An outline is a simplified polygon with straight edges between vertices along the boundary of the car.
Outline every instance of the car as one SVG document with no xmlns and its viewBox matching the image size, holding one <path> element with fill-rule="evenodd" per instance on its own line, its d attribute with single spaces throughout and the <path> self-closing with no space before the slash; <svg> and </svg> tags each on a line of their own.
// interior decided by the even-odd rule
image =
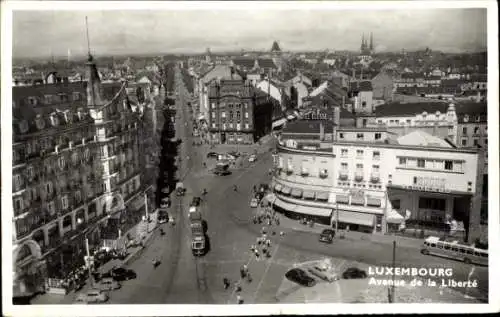
<svg viewBox="0 0 500 317">
<path fill-rule="evenodd" d="M 257 208 L 259 203 L 259 200 L 256 198 L 252 198 L 250 203 L 250 207 L 253 208 Z"/>
<path fill-rule="evenodd" d="M 321 233 L 319 239 L 320 242 L 331 243 L 333 242 L 333 238 L 335 237 L 335 231 L 332 229 L 324 229 Z"/>
<path fill-rule="evenodd" d="M 135 279 L 138 275 L 132 270 L 120 267 L 117 268 L 114 268 L 110 270 L 110 274 L 112 278 L 116 281 L 122 281 L 126 280 Z"/>
<path fill-rule="evenodd" d="M 109 298 L 109 296 L 104 292 L 100 290 L 96 289 L 93 289 L 86 292 L 87 293 L 78 294 L 76 301 L 78 303 L 82 303 L 86 304 L 93 303 L 102 303 L 106 302 Z"/>
<path fill-rule="evenodd" d="M 231 173 L 231 171 L 227 170 L 214 170 L 214 174 L 220 176 L 230 175 Z"/>
<path fill-rule="evenodd" d="M 217 159 L 219 154 L 215 152 L 209 152 L 206 157 L 209 158 L 213 158 Z"/>
<path fill-rule="evenodd" d="M 121 284 L 112 278 L 110 271 L 106 273 L 102 275 L 101 274 L 101 279 L 97 284 L 97 288 L 101 290 L 106 290 L 108 291 L 117 289 L 121 288 Z"/>
<path fill-rule="evenodd" d="M 250 162 L 255 162 L 257 160 L 257 156 L 253 154 L 251 155 L 250 156 L 248 160 Z"/>
<path fill-rule="evenodd" d="M 336 272 L 331 268 L 325 265 L 319 264 L 317 264 L 307 269 L 310 274 L 315 276 L 323 280 L 330 282 L 332 282 L 340 279 L 340 278 Z"/>
<path fill-rule="evenodd" d="M 168 212 L 166 210 L 162 209 L 161 208 L 158 212 L 157 220 L 159 224 L 165 223 L 169 221 Z"/>
<path fill-rule="evenodd" d="M 196 206 L 194 207 L 200 206 L 201 202 L 201 198 L 199 197 L 193 197 L 193 199 L 190 206 Z"/>
<path fill-rule="evenodd" d="M 316 285 L 316 280 L 310 276 L 303 270 L 299 268 L 296 268 L 289 270 L 285 275 L 286 278 L 291 281 L 303 286 L 312 287 Z"/>
<path fill-rule="evenodd" d="M 362 279 L 367 277 L 367 275 L 366 271 L 360 269 L 355 267 L 350 267 L 342 274 L 342 278 L 345 279 Z"/>
</svg>

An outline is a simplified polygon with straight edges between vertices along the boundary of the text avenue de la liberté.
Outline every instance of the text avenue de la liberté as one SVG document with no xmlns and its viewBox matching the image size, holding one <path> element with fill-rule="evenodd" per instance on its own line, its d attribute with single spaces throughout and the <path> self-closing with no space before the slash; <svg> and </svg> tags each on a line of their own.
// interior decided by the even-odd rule
<svg viewBox="0 0 500 317">
<path fill-rule="evenodd" d="M 370 266 L 368 269 L 369 285 L 388 286 L 404 286 L 408 285 L 416 287 L 437 287 L 470 288 L 477 288 L 478 284 L 477 280 L 458 280 L 453 277 L 453 268 L 430 268 L 400 267 L 378 266 Z"/>
</svg>

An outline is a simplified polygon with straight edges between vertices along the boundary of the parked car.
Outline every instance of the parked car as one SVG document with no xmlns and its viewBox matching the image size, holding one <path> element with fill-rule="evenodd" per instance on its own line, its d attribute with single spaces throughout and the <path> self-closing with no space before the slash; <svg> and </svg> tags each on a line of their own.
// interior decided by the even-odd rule
<svg viewBox="0 0 500 317">
<path fill-rule="evenodd" d="M 319 240 L 320 242 L 331 243 L 333 242 L 333 238 L 335 237 L 335 230 L 331 229 L 325 229 L 321 232 Z"/>
<path fill-rule="evenodd" d="M 160 209 L 158 213 L 157 220 L 159 224 L 165 223 L 169 221 L 168 212 L 166 210 L 162 209 Z"/>
<path fill-rule="evenodd" d="M 323 280 L 330 282 L 332 282 L 341 279 L 338 275 L 333 269 L 326 266 L 324 265 L 318 264 L 308 268 L 308 272 L 312 275 L 313 275 Z"/>
<path fill-rule="evenodd" d="M 85 304 L 94 303 L 102 303 L 106 302 L 109 298 L 109 297 L 106 293 L 101 290 L 95 289 L 91 289 L 93 290 L 90 290 L 85 293 L 78 294 L 78 295 L 75 302 Z"/>
<path fill-rule="evenodd" d="M 207 154 L 207 158 L 213 158 L 217 159 L 219 154 L 215 152 L 210 152 L 208 153 Z"/>
<path fill-rule="evenodd" d="M 316 285 L 316 280 L 310 276 L 303 270 L 298 268 L 294 268 L 294 269 L 289 270 L 285 275 L 286 278 L 291 281 L 303 286 L 311 287 L 315 285 Z"/>
<path fill-rule="evenodd" d="M 360 269 L 355 267 L 350 267 L 352 268 L 348 268 L 342 275 L 342 278 L 345 279 L 362 279 L 367 277 L 367 275 L 366 271 Z"/>
<path fill-rule="evenodd" d="M 218 169 L 214 170 L 214 174 L 219 176 L 223 176 L 230 175 L 231 173 L 231 171 L 227 170 L 216 170 Z"/>
<path fill-rule="evenodd" d="M 104 273 L 106 274 L 101 275 L 101 280 L 97 283 L 97 288 L 101 290 L 106 290 L 108 291 L 118 289 L 121 287 L 121 284 L 112 278 L 110 272 Z"/>
<path fill-rule="evenodd" d="M 112 278 L 116 281 L 122 281 L 127 280 L 134 279 L 138 276 L 137 275 L 134 270 L 127 269 L 120 267 L 116 268 L 114 268 L 110 270 L 110 274 Z"/>
<path fill-rule="evenodd" d="M 259 203 L 259 200 L 256 198 L 252 198 L 250 203 L 250 207 L 253 208 L 257 208 Z"/>
<path fill-rule="evenodd" d="M 257 156 L 253 154 L 251 155 L 250 156 L 248 160 L 250 163 L 251 161 L 251 163 L 256 161 L 257 160 Z"/>
<path fill-rule="evenodd" d="M 191 206 L 196 206 L 194 207 L 200 206 L 201 202 L 201 198 L 199 197 L 193 197 L 192 201 L 190 205 Z"/>
</svg>

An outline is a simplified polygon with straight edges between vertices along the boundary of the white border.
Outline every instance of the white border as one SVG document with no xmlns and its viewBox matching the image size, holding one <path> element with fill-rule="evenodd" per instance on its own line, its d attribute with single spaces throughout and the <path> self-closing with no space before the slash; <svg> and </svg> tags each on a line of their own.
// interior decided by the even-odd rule
<svg viewBox="0 0 500 317">
<path fill-rule="evenodd" d="M 499 188 L 498 157 L 499 140 L 498 135 L 498 99 L 498 10 L 495 1 L 435 1 L 335 2 L 222 2 L 218 1 L 204 2 L 99 2 L 95 1 L 53 2 L 16 1 L 1 3 L 2 78 L 1 115 L 3 119 L 2 134 L 2 211 L 2 256 L 3 260 L 2 271 L 3 310 L 5 315 L 24 316 L 96 316 L 122 316 L 171 315 L 179 316 L 190 315 L 234 315 L 301 314 L 372 313 L 376 312 L 393 313 L 417 312 L 422 313 L 438 313 L 491 312 L 500 310 L 498 300 L 500 296 L 499 288 L 494 281 L 500 281 L 499 260 L 500 254 L 494 250 L 499 244 L 499 203 L 495 190 Z M 489 160 L 489 187 L 490 191 L 489 204 L 489 245 L 491 245 L 489 279 L 490 283 L 489 304 L 344 304 L 286 305 L 282 304 L 262 305 L 135 305 L 132 310 L 128 305 L 80 306 L 68 305 L 49 305 L 13 306 L 11 302 L 12 294 L 12 238 L 12 214 L 11 185 L 12 173 L 12 127 L 8 119 L 12 116 L 11 101 L 12 85 L 11 81 L 12 65 L 12 10 L 114 10 L 118 8 L 125 10 L 209 10 L 250 10 L 254 11 L 271 10 L 333 10 L 348 9 L 352 10 L 417 9 L 462 8 L 487 8 L 488 26 L 488 91 Z"/>
</svg>

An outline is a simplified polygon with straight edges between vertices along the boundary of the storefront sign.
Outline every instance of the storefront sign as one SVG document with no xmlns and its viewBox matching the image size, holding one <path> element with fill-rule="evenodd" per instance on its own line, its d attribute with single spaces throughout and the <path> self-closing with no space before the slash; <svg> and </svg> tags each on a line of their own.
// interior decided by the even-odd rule
<svg viewBox="0 0 500 317">
<path fill-rule="evenodd" d="M 302 149 L 307 150 L 317 150 L 317 147 L 315 146 L 302 146 Z"/>
<path fill-rule="evenodd" d="M 293 148 L 297 148 L 297 142 L 294 140 L 288 139 L 290 140 L 286 140 L 286 147 Z"/>
<path fill-rule="evenodd" d="M 416 182 L 415 186 L 424 188 L 424 190 L 438 190 L 445 191 L 446 189 L 446 179 L 442 178 L 430 177 L 416 177 Z"/>
</svg>

